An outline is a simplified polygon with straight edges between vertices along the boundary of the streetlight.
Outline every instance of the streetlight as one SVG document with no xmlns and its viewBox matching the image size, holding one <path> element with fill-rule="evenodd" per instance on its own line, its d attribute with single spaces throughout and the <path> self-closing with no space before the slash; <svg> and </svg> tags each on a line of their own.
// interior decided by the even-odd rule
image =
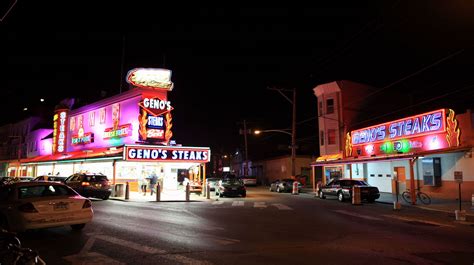
<svg viewBox="0 0 474 265">
<path fill-rule="evenodd" d="M 292 176 L 295 176 L 295 159 L 296 149 L 295 138 L 293 133 L 293 129 L 291 133 L 285 130 L 276 129 L 272 129 L 270 130 L 256 130 L 255 129 L 254 134 L 258 135 L 262 133 L 269 132 L 277 132 L 289 135 L 292 139 L 291 149 L 291 160 Z"/>
</svg>

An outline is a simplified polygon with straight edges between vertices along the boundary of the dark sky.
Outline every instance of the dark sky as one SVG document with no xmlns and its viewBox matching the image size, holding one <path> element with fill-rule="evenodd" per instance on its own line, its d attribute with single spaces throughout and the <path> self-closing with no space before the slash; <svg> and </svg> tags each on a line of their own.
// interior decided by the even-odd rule
<svg viewBox="0 0 474 265">
<path fill-rule="evenodd" d="M 298 123 L 297 132 L 298 143 L 310 147 L 303 152 L 317 154 L 317 144 L 316 109 L 316 99 L 312 90 L 316 85 L 337 80 L 352 80 L 383 89 L 373 96 L 380 99 L 380 113 L 373 113 L 374 117 L 384 114 L 383 101 L 398 101 L 401 109 L 410 105 L 422 111 L 448 106 L 459 111 L 474 105 L 474 36 L 474 1 L 352 1 L 352 5 L 322 4 L 313 8 L 182 8 L 146 5 L 131 0 L 127 5 L 98 7 L 95 2 L 77 2 L 58 5 L 41 1 L 19 1 L 0 24 L 2 43 L 0 50 L 0 64 L 3 81 L 0 85 L 4 100 L 0 107 L 2 124 L 30 114 L 40 105 L 39 98 L 46 98 L 45 105 L 51 108 L 62 98 L 74 97 L 80 105 L 100 99 L 102 90 L 110 96 L 120 92 L 120 84 L 128 70 L 137 67 L 164 67 L 172 70 L 175 87 L 169 96 L 174 108 L 174 134 L 176 140 L 184 145 L 211 146 L 214 152 L 231 152 L 243 144 L 243 137 L 238 134 L 240 122 L 246 119 L 250 128 L 277 129 L 291 128 L 291 105 L 280 95 L 266 87 L 297 88 L 297 117 Z M 280 147 L 289 143 L 289 137 L 282 134 L 249 137 L 249 154 L 256 157 L 277 149 L 288 154 L 288 149 Z M 406 113 L 394 113 L 400 117 Z"/>
</svg>

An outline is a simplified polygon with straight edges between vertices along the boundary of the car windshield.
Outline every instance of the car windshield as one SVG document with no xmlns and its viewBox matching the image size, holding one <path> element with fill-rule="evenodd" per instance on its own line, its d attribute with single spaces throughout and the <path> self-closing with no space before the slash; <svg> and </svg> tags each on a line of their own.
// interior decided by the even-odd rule
<svg viewBox="0 0 474 265">
<path fill-rule="evenodd" d="M 86 175 L 84 179 L 84 181 L 93 182 L 108 181 L 107 177 L 103 175 Z"/>
<path fill-rule="evenodd" d="M 236 185 L 234 184 L 240 185 L 242 183 L 241 180 L 240 180 L 236 178 L 230 178 L 228 179 L 223 179 L 222 182 L 223 185 Z"/>
<path fill-rule="evenodd" d="M 361 186 L 368 185 L 366 182 L 359 180 L 341 180 L 341 185 L 344 186 L 350 186 L 357 185 Z"/>
<path fill-rule="evenodd" d="M 64 186 L 56 185 L 40 185 L 36 186 L 27 186 L 19 187 L 18 190 L 18 198 L 21 199 L 33 198 L 53 196 L 63 196 L 76 195 L 75 192 L 68 188 Z"/>
<path fill-rule="evenodd" d="M 288 182 L 292 182 L 295 180 L 291 179 L 284 179 L 281 181 Z"/>
</svg>

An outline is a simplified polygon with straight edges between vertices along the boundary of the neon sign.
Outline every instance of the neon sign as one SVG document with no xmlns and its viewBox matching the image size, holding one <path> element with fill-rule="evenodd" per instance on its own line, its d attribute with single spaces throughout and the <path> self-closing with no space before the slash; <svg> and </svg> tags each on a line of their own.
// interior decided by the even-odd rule
<svg viewBox="0 0 474 265">
<path fill-rule="evenodd" d="M 170 139 L 172 135 L 171 128 L 172 127 L 171 120 L 171 115 L 170 111 L 174 109 L 173 108 L 170 101 L 160 98 L 156 96 L 152 97 L 146 96 L 144 95 L 142 100 L 139 104 L 140 108 L 139 122 L 139 134 L 140 140 L 150 142 L 154 142 L 159 141 L 162 143 L 167 144 Z"/>
<path fill-rule="evenodd" d="M 365 128 L 357 130 L 351 132 L 352 142 L 353 146 L 361 145 L 371 143 L 375 143 L 390 140 L 395 140 L 405 138 L 409 138 L 444 132 L 446 128 L 445 123 L 445 109 L 435 111 L 426 113 L 399 120 Z"/>
<path fill-rule="evenodd" d="M 210 161 L 210 148 L 182 148 L 163 146 L 150 147 L 142 146 L 126 146 L 124 150 L 124 160 L 131 161 L 163 161 L 186 162 L 201 162 L 201 163 Z"/>
<path fill-rule="evenodd" d="M 142 88 L 163 89 L 171 91 L 173 87 L 173 83 L 171 81 L 171 71 L 167 69 L 151 68 L 145 69 L 147 68 L 137 68 L 129 71 L 126 78 L 127 82 L 134 86 L 140 87 Z"/>
<path fill-rule="evenodd" d="M 64 152 L 66 147 L 66 139 L 67 127 L 66 129 L 67 111 L 69 110 L 61 109 L 59 110 L 57 110 L 57 111 L 53 117 L 53 153 Z"/>
<path fill-rule="evenodd" d="M 104 134 L 104 139 L 117 138 L 126 137 L 130 135 L 131 131 L 131 124 L 126 124 L 124 125 L 120 125 L 116 127 L 118 128 L 109 128 L 105 129 Z"/>
<path fill-rule="evenodd" d="M 89 144 L 94 142 L 94 134 L 89 132 L 82 135 L 76 135 L 72 136 L 71 141 L 72 144 L 74 145 L 85 144 Z"/>
<path fill-rule="evenodd" d="M 458 146 L 460 145 L 460 132 L 456 118 L 453 110 L 448 110 L 442 109 L 406 118 L 353 131 L 346 135 L 346 140 L 345 153 L 346 157 L 355 156 L 369 156 L 397 154 L 435 150 Z"/>
</svg>

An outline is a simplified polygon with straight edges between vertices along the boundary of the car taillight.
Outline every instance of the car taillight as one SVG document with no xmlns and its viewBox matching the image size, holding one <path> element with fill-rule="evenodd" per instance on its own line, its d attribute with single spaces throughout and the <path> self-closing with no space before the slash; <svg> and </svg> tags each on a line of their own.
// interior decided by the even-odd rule
<svg viewBox="0 0 474 265">
<path fill-rule="evenodd" d="M 91 184 L 88 182 L 82 182 L 81 185 L 84 186 L 88 186 Z"/>
<path fill-rule="evenodd" d="M 82 208 L 85 209 L 83 208 L 88 208 L 92 207 L 92 204 L 90 200 L 85 200 Z"/>
<path fill-rule="evenodd" d="M 34 213 L 38 212 L 35 208 L 33 204 L 31 203 L 25 203 L 27 204 L 20 205 L 18 208 L 20 211 L 28 213 Z"/>
</svg>

